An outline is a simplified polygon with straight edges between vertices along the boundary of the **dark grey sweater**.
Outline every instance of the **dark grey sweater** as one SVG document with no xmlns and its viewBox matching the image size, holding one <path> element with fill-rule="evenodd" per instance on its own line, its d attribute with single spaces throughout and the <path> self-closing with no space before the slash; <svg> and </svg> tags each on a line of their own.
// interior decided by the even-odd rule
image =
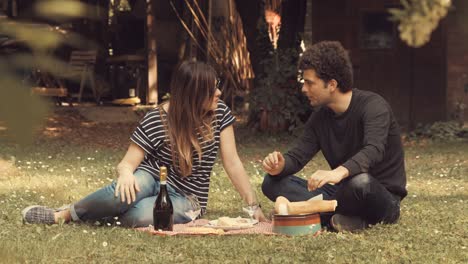
<svg viewBox="0 0 468 264">
<path fill-rule="evenodd" d="M 332 170 L 341 165 L 347 168 L 350 173 L 349 177 L 361 173 L 368 172 L 391 192 L 404 198 L 407 194 L 406 185 L 406 177 L 404 161 L 404 154 L 400 134 L 400 130 L 389 105 L 382 97 L 372 92 L 354 89 L 350 105 L 347 111 L 337 117 L 331 109 L 324 107 L 311 114 L 307 122 L 302 136 L 296 141 L 295 146 L 285 154 L 285 167 L 279 176 L 290 175 L 296 173 L 304 167 L 317 152 L 321 150 Z"/>
</svg>

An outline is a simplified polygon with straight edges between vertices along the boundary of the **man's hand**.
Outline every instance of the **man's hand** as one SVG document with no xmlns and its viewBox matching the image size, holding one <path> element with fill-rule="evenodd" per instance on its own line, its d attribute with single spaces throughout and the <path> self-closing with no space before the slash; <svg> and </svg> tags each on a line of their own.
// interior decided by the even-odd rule
<svg viewBox="0 0 468 264">
<path fill-rule="evenodd" d="M 131 173 L 121 173 L 117 181 L 117 184 L 115 190 L 115 194 L 114 192 L 115 197 L 118 197 L 120 192 L 120 198 L 122 203 L 126 201 L 128 205 L 129 204 L 136 201 L 136 192 L 140 192 L 140 188 L 138 184 L 135 180 L 135 176 Z"/>
<path fill-rule="evenodd" d="M 308 187 L 309 191 L 312 191 L 317 189 L 328 183 L 332 184 L 336 184 L 338 183 L 349 175 L 349 170 L 342 166 L 339 166 L 339 167 L 333 170 L 318 170 L 309 178 L 308 183 Z"/>
<path fill-rule="evenodd" d="M 273 175 L 277 175 L 283 171 L 285 165 L 285 161 L 283 156 L 280 152 L 276 151 L 274 151 L 265 157 L 262 163 L 263 168 L 268 174 Z"/>
</svg>

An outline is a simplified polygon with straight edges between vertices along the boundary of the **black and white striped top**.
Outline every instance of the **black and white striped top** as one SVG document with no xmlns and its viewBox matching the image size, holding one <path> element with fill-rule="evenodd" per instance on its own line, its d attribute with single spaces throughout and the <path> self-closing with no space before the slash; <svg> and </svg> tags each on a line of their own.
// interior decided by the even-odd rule
<svg viewBox="0 0 468 264">
<path fill-rule="evenodd" d="M 156 108 L 148 112 L 140 122 L 140 123 L 131 136 L 131 140 L 145 151 L 145 158 L 138 168 L 147 171 L 157 178 L 159 177 L 159 168 L 164 165 L 168 167 L 168 172 L 167 183 L 179 191 L 184 193 L 196 195 L 199 201 L 203 211 L 205 211 L 208 201 L 208 195 L 211 172 L 219 149 L 220 133 L 223 129 L 234 123 L 235 119 L 229 108 L 223 101 L 219 100 L 218 104 L 212 124 L 214 135 L 214 141 L 208 142 L 202 142 L 202 138 L 199 134 L 199 139 L 202 149 L 202 159 L 200 163 L 198 156 L 194 150 L 192 173 L 186 177 L 182 177 L 174 170 L 171 152 L 163 121 L 167 124 L 165 111 L 160 111 Z"/>
</svg>

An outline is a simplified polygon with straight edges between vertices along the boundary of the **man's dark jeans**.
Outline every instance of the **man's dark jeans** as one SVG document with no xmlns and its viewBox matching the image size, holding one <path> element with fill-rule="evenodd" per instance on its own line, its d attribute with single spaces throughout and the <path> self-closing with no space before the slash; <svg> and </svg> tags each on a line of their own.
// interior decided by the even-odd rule
<svg viewBox="0 0 468 264">
<path fill-rule="evenodd" d="M 359 216 L 365 220 L 368 224 L 375 224 L 380 222 L 387 223 L 394 223 L 399 219 L 400 213 L 400 197 L 391 193 L 371 175 L 366 173 L 362 173 L 345 179 L 337 185 L 333 185 L 327 184 L 311 192 L 307 190 L 307 181 L 303 179 L 293 175 L 281 177 L 266 175 L 262 185 L 262 191 L 270 200 L 275 201 L 278 196 L 284 196 L 290 201 L 304 201 L 322 193 L 324 200 L 331 200 L 336 199 L 338 203 L 335 213 L 353 216 Z M 324 213 L 320 215 L 321 217 L 322 225 L 328 226 L 331 217 L 334 213 Z"/>
</svg>

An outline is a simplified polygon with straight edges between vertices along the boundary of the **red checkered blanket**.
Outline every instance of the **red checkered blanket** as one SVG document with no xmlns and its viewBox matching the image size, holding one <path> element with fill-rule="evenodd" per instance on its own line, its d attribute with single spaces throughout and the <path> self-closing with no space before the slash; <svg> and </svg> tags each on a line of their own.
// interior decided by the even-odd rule
<svg viewBox="0 0 468 264">
<path fill-rule="evenodd" d="M 205 219 L 198 219 L 192 223 L 180 224 L 175 224 L 172 231 L 158 231 L 153 229 L 153 227 L 138 228 L 139 230 L 151 233 L 151 234 L 164 236 L 185 235 L 232 235 L 251 234 L 274 235 L 279 235 L 272 232 L 272 224 L 268 222 L 260 222 L 248 228 L 229 230 L 224 230 L 224 232 L 215 232 L 214 229 L 211 233 L 209 229 L 204 231 L 201 229 L 202 232 L 198 231 L 196 227 L 209 227 L 209 220 Z"/>
</svg>

